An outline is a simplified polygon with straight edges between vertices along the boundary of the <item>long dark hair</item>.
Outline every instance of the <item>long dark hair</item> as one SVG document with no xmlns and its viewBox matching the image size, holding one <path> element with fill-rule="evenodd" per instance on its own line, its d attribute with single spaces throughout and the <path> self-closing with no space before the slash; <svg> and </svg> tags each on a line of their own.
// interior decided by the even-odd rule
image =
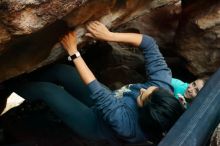
<svg viewBox="0 0 220 146">
<path fill-rule="evenodd" d="M 167 91 L 163 89 L 160 88 L 153 91 L 149 99 L 140 110 L 139 117 L 139 122 L 140 126 L 144 132 L 153 136 L 160 137 L 163 132 L 167 132 L 181 115 L 185 110 L 184 108 L 174 96 Z"/>
</svg>

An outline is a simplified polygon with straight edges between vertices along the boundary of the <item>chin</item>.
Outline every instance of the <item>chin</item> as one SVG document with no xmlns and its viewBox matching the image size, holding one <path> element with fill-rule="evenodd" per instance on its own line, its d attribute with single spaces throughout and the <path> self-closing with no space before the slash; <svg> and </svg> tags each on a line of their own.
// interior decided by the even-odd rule
<svg viewBox="0 0 220 146">
<path fill-rule="evenodd" d="M 189 96 L 191 97 L 188 96 L 185 96 L 186 99 L 192 99 L 194 97 Z"/>
<path fill-rule="evenodd" d="M 190 99 L 190 96 L 189 98 L 185 92 L 184 96 L 186 99 Z"/>
</svg>

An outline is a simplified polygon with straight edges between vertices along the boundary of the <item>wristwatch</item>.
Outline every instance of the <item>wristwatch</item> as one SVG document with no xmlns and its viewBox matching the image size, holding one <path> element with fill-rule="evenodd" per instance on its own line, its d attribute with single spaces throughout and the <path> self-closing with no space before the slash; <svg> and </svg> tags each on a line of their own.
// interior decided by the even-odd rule
<svg viewBox="0 0 220 146">
<path fill-rule="evenodd" d="M 70 56 L 68 56 L 68 61 L 72 61 L 77 58 L 81 56 L 79 52 L 77 50 L 77 52 Z"/>
</svg>

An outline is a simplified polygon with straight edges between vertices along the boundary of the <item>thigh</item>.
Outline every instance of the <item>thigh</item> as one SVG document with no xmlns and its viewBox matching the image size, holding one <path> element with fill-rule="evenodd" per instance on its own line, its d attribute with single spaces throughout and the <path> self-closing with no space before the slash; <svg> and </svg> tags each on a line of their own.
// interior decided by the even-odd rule
<svg viewBox="0 0 220 146">
<path fill-rule="evenodd" d="M 74 67 L 69 65 L 61 64 L 57 64 L 45 69 L 41 70 L 37 72 L 36 72 L 32 78 L 36 81 L 51 82 L 59 85 L 64 87 L 66 91 L 67 91 L 72 95 L 76 97 L 80 97 L 79 100 L 89 106 L 90 106 L 94 103 L 93 102 L 89 97 L 90 93 L 88 88 L 82 81 L 78 73 Z"/>
<path fill-rule="evenodd" d="M 64 122 L 65 123 L 77 134 L 85 138 L 97 140 L 103 139 L 103 136 L 100 129 L 98 122 L 97 117 L 93 110 L 78 100 L 63 89 L 56 85 L 51 83 L 43 82 L 33 82 L 21 87 L 16 92 L 21 96 L 27 99 L 36 100 L 42 100 L 47 103 L 47 104 Z"/>
</svg>

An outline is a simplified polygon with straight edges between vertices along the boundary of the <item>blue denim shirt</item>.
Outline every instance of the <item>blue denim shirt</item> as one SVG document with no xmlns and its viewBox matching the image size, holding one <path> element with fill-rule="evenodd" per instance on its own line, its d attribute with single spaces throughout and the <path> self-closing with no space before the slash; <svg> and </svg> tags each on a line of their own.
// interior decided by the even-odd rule
<svg viewBox="0 0 220 146">
<path fill-rule="evenodd" d="M 168 67 L 163 57 L 160 52 L 158 47 L 154 40 L 150 37 L 146 35 L 143 35 L 142 41 L 139 47 L 143 49 L 144 56 L 145 62 L 145 67 L 147 74 L 148 81 L 146 83 L 138 84 L 133 84 L 125 86 L 120 89 L 115 91 L 111 91 L 102 86 L 97 80 L 92 81 L 88 86 L 92 94 L 91 98 L 95 101 L 95 107 L 94 105 L 95 110 L 100 118 L 101 125 L 106 125 L 109 129 L 110 133 L 113 133 L 113 137 L 131 143 L 145 142 L 147 139 L 147 135 L 143 132 L 139 126 L 138 119 L 138 108 L 136 99 L 139 94 L 139 90 L 142 88 L 147 88 L 152 85 L 166 89 L 172 93 L 171 78 L 172 78 L 171 71 Z"/>
</svg>

